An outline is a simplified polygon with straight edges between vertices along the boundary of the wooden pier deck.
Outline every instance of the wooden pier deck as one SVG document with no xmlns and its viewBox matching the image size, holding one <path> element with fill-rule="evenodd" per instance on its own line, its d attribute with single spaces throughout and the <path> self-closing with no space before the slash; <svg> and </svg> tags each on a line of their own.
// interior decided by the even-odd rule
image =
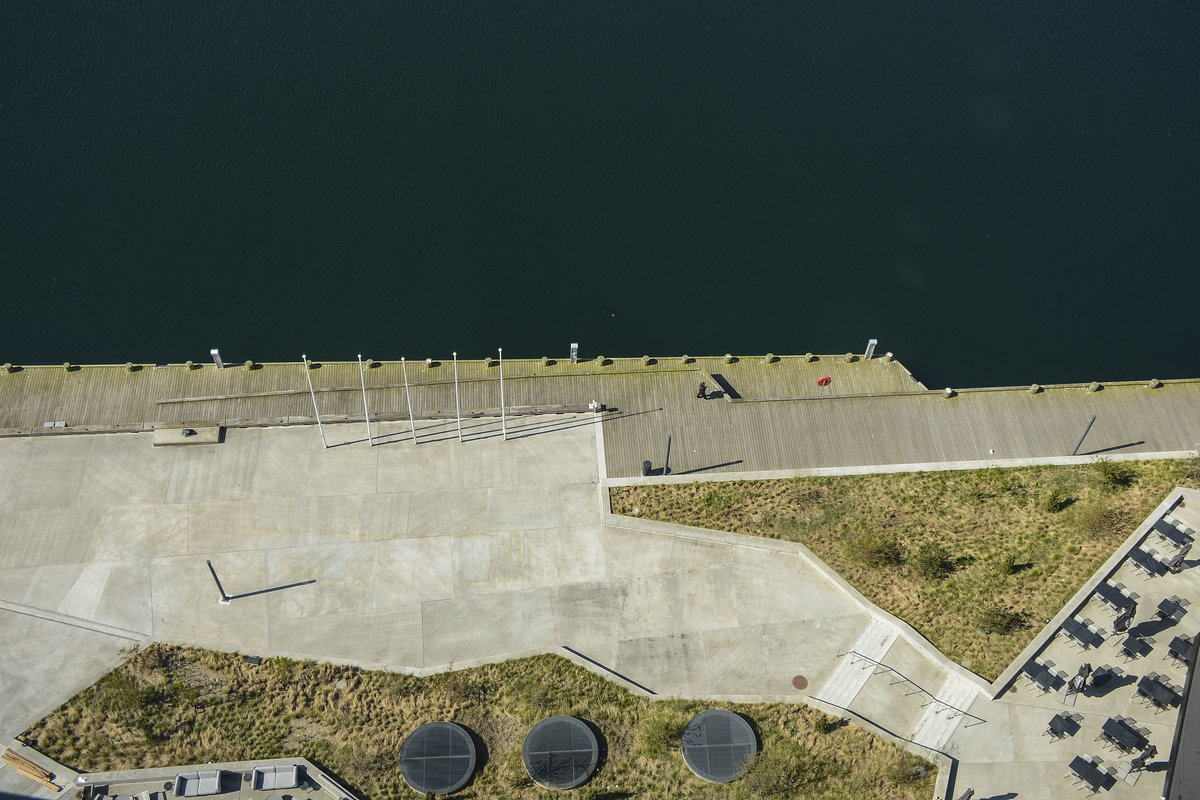
<svg viewBox="0 0 1200 800">
<path fill-rule="evenodd" d="M 520 359 L 504 361 L 505 406 L 511 413 L 579 411 L 595 400 L 610 409 L 602 415 L 608 476 L 637 476 L 645 459 L 660 468 L 668 434 L 672 437 L 671 473 L 732 472 L 1068 456 L 1093 413 L 1098 417 L 1080 452 L 1132 453 L 1195 450 L 1200 442 L 1200 380 L 1171 381 L 1152 389 L 1142 381 L 1107 384 L 1094 393 L 1085 386 L 1056 386 L 1032 395 L 1025 387 L 964 390 L 950 398 L 924 388 L 899 362 L 880 358 L 847 362 L 843 356 L 783 357 L 770 361 L 759 355 L 727 361 L 722 357 L 641 359 L 631 358 L 579 362 Z M 304 369 L 298 362 L 217 368 L 213 366 L 143 365 L 130 372 L 124 365 L 28 367 L 0 375 L 0 435 L 67 435 L 80 432 L 149 430 L 157 426 L 208 423 L 227 425 L 312 424 L 315 420 Z M 362 420 L 362 389 L 357 362 L 315 363 L 310 373 L 323 421 Z M 406 365 L 414 415 L 420 420 L 455 416 L 453 363 L 416 361 Z M 477 360 L 459 361 L 459 386 L 463 416 L 499 414 L 499 367 Z M 401 363 L 388 361 L 364 371 L 372 419 L 407 419 L 408 406 Z M 717 397 L 704 401 L 695 397 L 701 379 Z M 831 377 L 827 387 L 817 385 L 821 376 Z M 59 421 L 64 428 L 43 427 Z"/>
</svg>

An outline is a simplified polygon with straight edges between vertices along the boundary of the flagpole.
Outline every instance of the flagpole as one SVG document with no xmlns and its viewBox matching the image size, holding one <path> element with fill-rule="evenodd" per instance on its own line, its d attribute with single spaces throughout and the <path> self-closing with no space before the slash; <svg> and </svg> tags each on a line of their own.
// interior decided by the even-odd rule
<svg viewBox="0 0 1200 800">
<path fill-rule="evenodd" d="M 502 348 L 498 348 L 499 358 L 500 394 L 500 407 L 502 419 L 502 437 L 505 442 L 507 438 L 506 429 L 506 418 L 505 409 L 504 386 L 503 365 L 502 356 Z"/>
<path fill-rule="evenodd" d="M 326 450 L 328 447 L 321 422 L 315 396 L 315 391 L 311 380 L 311 376 L 306 354 L 302 354 L 302 363 L 310 390 L 314 411 L 323 445 Z"/>
<path fill-rule="evenodd" d="M 412 439 L 414 444 L 418 444 L 415 428 L 415 423 L 413 415 L 410 391 L 407 376 L 405 357 L 401 357 L 406 393 L 406 397 L 410 419 L 410 425 L 412 429 Z"/>
<path fill-rule="evenodd" d="M 455 350 L 452 354 L 454 361 L 455 394 L 456 404 L 456 414 L 458 429 L 458 439 L 460 443 L 463 441 L 462 432 L 461 413 L 459 391 L 457 360 L 457 354 Z"/>
<path fill-rule="evenodd" d="M 362 388 L 362 393 L 364 409 L 364 413 L 369 445 L 373 447 L 373 441 L 369 418 L 369 411 L 367 403 L 367 397 L 365 387 L 365 379 L 362 362 L 361 354 L 358 354 L 358 360 L 360 371 L 360 380 Z"/>
</svg>

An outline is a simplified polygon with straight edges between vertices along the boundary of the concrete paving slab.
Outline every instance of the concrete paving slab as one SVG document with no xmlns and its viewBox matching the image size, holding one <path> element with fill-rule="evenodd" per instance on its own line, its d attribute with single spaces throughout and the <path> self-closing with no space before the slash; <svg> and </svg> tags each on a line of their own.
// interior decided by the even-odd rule
<svg viewBox="0 0 1200 800">
<path fill-rule="evenodd" d="M 745 694 L 750 687 L 774 688 L 780 693 L 786 692 L 791 678 L 785 675 L 788 669 L 780 670 L 779 665 L 770 663 L 767 658 L 766 647 L 757 626 L 751 625 L 703 630 L 699 632 L 703 653 L 703 660 L 708 691 L 715 695 Z"/>
<path fill-rule="evenodd" d="M 139 504 L 104 508 L 94 522 L 92 556 L 95 560 L 123 560 L 133 558 L 154 558 L 187 553 L 190 510 L 185 505 Z"/>
<path fill-rule="evenodd" d="M 46 507 L 18 507 L 0 514 L 0 569 L 57 564 L 85 562 L 94 557 L 95 543 L 89 534 L 95 527 L 102 513 L 96 509 L 66 507 L 61 509 Z"/>
<path fill-rule="evenodd" d="M 600 526 L 595 524 L 527 531 L 523 532 L 524 548 L 524 572 L 526 588 L 567 585 L 580 582 L 598 581 L 605 576 L 605 551 L 601 539 Z"/>
<path fill-rule="evenodd" d="M 781 553 L 771 554 L 748 548 L 738 548 L 731 552 L 733 577 L 739 623 L 744 624 L 771 623 L 783 618 L 805 618 L 837 613 L 846 614 L 858 613 L 859 609 L 831 584 L 823 579 L 806 561 L 797 555 Z"/>
<path fill-rule="evenodd" d="M 561 584 L 552 588 L 552 607 L 555 627 L 554 632 L 556 642 L 568 646 L 601 663 L 610 666 L 616 663 L 620 627 L 618 621 L 625 598 L 626 589 L 625 582 L 597 581 Z"/>
<path fill-rule="evenodd" d="M 706 630 L 733 627 L 738 623 L 732 572 L 719 565 L 714 568 L 665 573 L 629 579 L 619 621 L 623 637 L 644 638 L 685 631 L 696 633 Z"/>
<path fill-rule="evenodd" d="M 485 522 L 485 530 L 494 532 L 558 527 L 561 522 L 557 487 L 507 487 L 489 489 Z"/>
<path fill-rule="evenodd" d="M 305 541 L 317 544 L 338 544 L 365 540 L 362 523 L 363 495 L 344 495 L 340 496 L 319 496 L 303 498 L 299 503 L 297 530 Z"/>
<path fill-rule="evenodd" d="M 377 490 L 378 464 L 372 447 L 363 455 L 362 448 L 355 446 L 330 447 L 321 452 L 319 457 L 311 457 L 308 466 L 305 496 L 359 495 L 373 493 Z M 344 431 L 345 426 L 329 426 L 335 431 Z M 356 439 L 362 432 L 360 428 L 353 431 Z"/>
<path fill-rule="evenodd" d="M 267 596 L 259 595 L 233 601 L 227 605 L 219 604 L 219 594 L 202 555 L 154 559 L 151 563 L 151 577 L 154 638 L 162 641 L 188 643 L 220 649 L 264 648 L 268 640 Z M 267 587 L 266 555 L 261 551 L 214 557 L 213 564 L 229 596 Z"/>
<path fill-rule="evenodd" d="M 868 624 L 869 618 L 863 613 L 834 614 L 832 610 L 826 610 L 826 616 L 796 618 L 785 622 L 755 625 L 752 629 L 761 631 L 765 664 L 776 665 L 777 671 L 770 674 L 762 685 L 762 694 L 788 694 L 799 691 L 810 697 L 839 664 L 838 654 L 849 648 Z M 808 685 L 806 690 L 796 690 L 790 684 L 796 675 L 806 678 Z M 785 691 L 775 691 L 782 681 L 786 683 Z"/>
<path fill-rule="evenodd" d="M 497 594 L 486 594 L 425 603 L 422 608 L 423 650 L 425 667 L 499 658 L 512 654 L 552 648 L 556 645 L 553 638 L 555 628 L 552 607 L 552 593 L 547 589 L 534 589 Z"/>
<path fill-rule="evenodd" d="M 703 641 L 699 635 L 688 633 L 675 633 L 670 635 L 623 639 L 619 642 L 615 666 L 616 671 L 660 695 L 688 697 L 708 696 L 708 678 Z"/>
<path fill-rule="evenodd" d="M 223 444 L 210 448 L 181 448 L 176 450 L 165 499 L 167 503 L 200 503 L 244 499 L 249 496 L 257 461 L 257 449 L 262 430 L 258 429 L 230 429 Z"/>
<path fill-rule="evenodd" d="M 601 498 L 600 494 L 601 490 L 597 483 L 580 483 L 578 484 L 566 484 L 558 487 L 560 520 L 563 526 L 570 526 L 594 524 L 599 514 Z"/>
<path fill-rule="evenodd" d="M 452 537 L 453 579 L 453 588 L 455 597 L 502 592 L 520 591 L 525 588 L 523 534 L 517 530 L 483 535 L 461 535 Z"/>
<path fill-rule="evenodd" d="M 23 568 L 0 569 L 0 599 L 18 603 L 25 603 L 27 595 L 40 567 L 26 567 Z"/>
<path fill-rule="evenodd" d="M 406 491 L 414 492 L 427 489 L 440 490 L 453 486 L 452 460 L 447 457 L 446 449 L 452 446 L 461 447 L 457 442 L 429 443 L 415 446 L 406 437 L 390 439 L 374 448 L 377 465 L 377 480 L 375 491 L 384 493 Z"/>
<path fill-rule="evenodd" d="M 317 543 L 315 534 L 310 537 L 302 532 L 300 524 L 301 506 L 308 507 L 305 499 L 283 498 L 281 499 L 223 501 L 190 504 L 189 510 L 188 552 L 194 554 L 208 554 L 257 550 Z"/>
<path fill-rule="evenodd" d="M 33 447 L 33 437 L 14 437 L 10 438 L 0 438 L 0 502 L 6 508 L 14 508 L 18 500 L 21 482 L 28 465 Z"/>
<path fill-rule="evenodd" d="M 265 551 L 266 573 L 260 586 L 250 586 L 242 591 L 267 591 L 261 596 L 267 600 L 271 622 L 283 618 L 300 618 L 369 609 L 374 593 L 375 568 L 378 546 L 374 543 L 354 543 L 350 544 L 283 548 Z"/>
<path fill-rule="evenodd" d="M 734 557 L 730 548 L 709 542 L 675 536 L 649 535 L 642 531 L 635 531 L 606 525 L 602 532 L 606 554 L 606 575 L 611 578 L 635 577 L 670 572 L 732 564 Z"/>
<path fill-rule="evenodd" d="M 414 491 L 409 508 L 408 535 L 417 537 L 449 535 L 471 532 L 486 532 L 485 520 L 487 512 L 488 489 L 463 490 L 443 489 Z"/>
<path fill-rule="evenodd" d="M 364 495 L 361 499 L 362 503 L 361 532 L 363 539 L 367 541 L 382 541 L 404 536 L 408 531 L 411 496 L 409 492 L 391 492 L 393 493 Z"/>
<path fill-rule="evenodd" d="M 281 652 L 297 657 L 328 659 L 366 665 L 420 664 L 423 660 L 421 649 L 421 613 L 418 605 L 405 608 L 365 610 L 328 614 L 318 614 L 301 617 L 271 617 L 269 644 L 262 649 L 266 652 Z"/>
<path fill-rule="evenodd" d="M 379 609 L 405 607 L 454 597 L 453 539 L 449 537 L 429 537 L 421 539 L 404 539 L 378 543 L 375 549 L 375 558 L 373 588 L 370 600 L 370 607 Z"/>
<path fill-rule="evenodd" d="M 133 643 L 127 639 L 103 634 L 82 628 L 0 609 L 0 687 L 3 691 L 4 702 L 0 703 L 0 728 L 8 737 L 17 734 L 71 697 L 81 688 L 91 684 L 122 660 L 122 651 Z"/>
<path fill-rule="evenodd" d="M 57 508 L 70 508 L 77 504 L 88 466 L 88 458 L 96 441 L 94 437 L 86 436 L 76 443 L 76 437 L 48 437 L 42 445 L 29 451 L 23 462 L 18 492 L 13 499 L 22 509 L 46 506 Z"/>
<path fill-rule="evenodd" d="M 127 442 L 119 441 L 121 434 L 97 437 L 90 456 L 86 461 L 78 499 L 80 505 L 160 504 L 164 501 L 171 467 L 175 455 L 173 451 L 152 448 L 147 453 L 144 447 L 130 448 Z"/>
<path fill-rule="evenodd" d="M 101 562 L 112 565 L 101 592 L 99 603 L 94 606 L 92 619 L 117 627 L 148 634 L 153 628 L 152 611 L 147 599 L 151 584 L 149 561 L 144 559 L 116 562 Z"/>
<path fill-rule="evenodd" d="M 318 438 L 316 450 L 312 445 L 313 432 L 307 427 L 279 427 L 269 429 L 260 437 L 256 457 L 255 469 L 245 496 L 252 499 L 292 497 L 296 498 L 305 496 L 308 488 L 310 462 L 321 452 Z"/>
</svg>

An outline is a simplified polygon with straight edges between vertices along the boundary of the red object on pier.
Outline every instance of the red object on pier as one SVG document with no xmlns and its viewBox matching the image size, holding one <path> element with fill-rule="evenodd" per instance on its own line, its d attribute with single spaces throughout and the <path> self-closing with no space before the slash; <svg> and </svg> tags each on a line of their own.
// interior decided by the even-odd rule
<svg viewBox="0 0 1200 800">
<path fill-rule="evenodd" d="M 824 387 L 830 385 L 832 379 L 828 376 L 823 376 L 817 379 L 817 383 L 819 386 Z"/>
</svg>

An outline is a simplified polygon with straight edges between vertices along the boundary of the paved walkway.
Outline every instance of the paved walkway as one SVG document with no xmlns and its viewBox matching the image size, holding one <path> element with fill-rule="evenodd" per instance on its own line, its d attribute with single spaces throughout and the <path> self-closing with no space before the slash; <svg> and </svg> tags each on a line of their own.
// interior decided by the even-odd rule
<svg viewBox="0 0 1200 800">
<path fill-rule="evenodd" d="M 1042 796 L 1030 780 L 1066 762 L 1036 741 L 1046 704 L 987 699 L 985 683 L 949 662 L 903 624 L 878 611 L 799 546 L 608 517 L 600 493 L 605 447 L 591 413 L 511 420 L 506 443 L 496 420 L 475 420 L 471 441 L 459 444 L 453 422 L 418 422 L 421 445 L 413 445 L 406 424 L 386 422 L 377 428 L 378 446 L 368 447 L 357 424 L 326 426 L 327 451 L 312 427 L 231 429 L 221 445 L 152 448 L 150 433 L 0 439 L 0 674 L 0 694 L 13 699 L 0 709 L 0 735 L 13 736 L 120 661 L 121 649 L 151 639 L 250 653 L 286 655 L 424 672 L 546 651 L 562 652 L 639 692 L 696 697 L 807 700 L 930 752 L 943 751 L 963 760 L 963 774 L 994 793 Z M 223 606 L 206 564 L 210 560 L 232 601 Z M 1155 797 L 1147 780 L 1121 797 Z"/>
</svg>

